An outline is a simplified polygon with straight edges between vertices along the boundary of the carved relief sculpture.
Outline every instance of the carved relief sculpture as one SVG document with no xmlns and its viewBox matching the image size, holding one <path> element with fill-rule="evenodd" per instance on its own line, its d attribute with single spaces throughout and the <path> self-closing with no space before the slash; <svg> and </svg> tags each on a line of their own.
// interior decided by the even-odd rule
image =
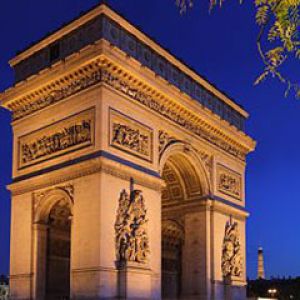
<svg viewBox="0 0 300 300">
<path fill-rule="evenodd" d="M 163 154 L 167 147 L 173 143 L 179 141 L 173 136 L 172 136 L 166 132 L 162 130 L 160 130 L 159 133 L 159 154 L 161 159 L 162 154 Z"/>
<path fill-rule="evenodd" d="M 19 139 L 20 150 L 19 167 L 24 167 L 41 160 L 44 158 L 48 159 L 57 153 L 58 154 L 64 153 L 72 149 L 91 145 L 93 143 L 94 121 L 94 117 L 93 110 L 88 111 L 51 125 L 36 132 L 30 134 Z"/>
<path fill-rule="evenodd" d="M 242 186 L 242 182 L 241 175 L 219 164 L 217 166 L 217 185 L 218 191 L 222 193 L 233 197 L 239 199 L 241 199 L 242 195 L 242 190 L 241 192 Z"/>
<path fill-rule="evenodd" d="M 111 109 L 110 111 L 111 133 L 111 139 L 110 144 L 115 147 L 150 161 L 152 161 L 152 143 L 152 130 L 146 126 L 116 111 Z"/>
<path fill-rule="evenodd" d="M 130 261 L 144 264 L 148 262 L 149 248 L 149 242 L 147 228 L 148 221 L 146 217 L 147 211 L 145 207 L 144 199 L 141 190 L 132 190 L 129 196 L 125 190 L 123 190 L 120 195 L 116 221 L 115 224 L 116 257 L 118 262 L 123 262 Z"/>
<path fill-rule="evenodd" d="M 243 263 L 241 251 L 241 247 L 239 239 L 238 223 L 236 222 L 233 223 L 231 219 L 226 225 L 225 230 L 225 234 L 223 243 L 222 256 L 222 273 L 225 278 L 232 277 L 241 277 L 243 268 Z"/>
<path fill-rule="evenodd" d="M 36 111 L 60 101 L 64 99 L 98 83 L 102 82 L 112 87 L 135 100 L 147 107 L 181 126 L 220 148 L 242 160 L 245 160 L 246 150 L 232 145 L 219 137 L 213 136 L 206 130 L 195 122 L 191 121 L 191 117 L 184 114 L 172 106 L 168 105 L 167 102 L 161 103 L 153 96 L 148 95 L 143 91 L 139 89 L 131 87 L 130 84 L 121 79 L 114 74 L 113 75 L 103 67 L 99 68 L 94 72 L 72 82 L 68 85 L 57 89 L 53 91 L 49 94 L 37 99 L 33 102 L 19 108 L 10 108 L 13 112 L 13 119 L 17 120 Z"/>
</svg>

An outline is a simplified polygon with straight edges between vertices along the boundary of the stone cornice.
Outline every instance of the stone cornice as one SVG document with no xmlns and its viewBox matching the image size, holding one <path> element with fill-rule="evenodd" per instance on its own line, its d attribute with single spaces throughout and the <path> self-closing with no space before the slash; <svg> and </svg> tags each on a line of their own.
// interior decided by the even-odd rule
<svg viewBox="0 0 300 300">
<path fill-rule="evenodd" d="M 10 65 L 14 66 L 35 53 L 58 40 L 90 21 L 94 18 L 100 15 L 105 15 L 118 24 L 128 32 L 149 47 L 164 57 L 179 69 L 198 82 L 205 88 L 219 99 L 220 99 L 246 118 L 248 117 L 248 113 L 223 93 L 218 90 L 210 83 L 177 59 L 171 54 L 139 30 L 118 14 L 106 5 L 102 4 L 93 9 L 64 27 L 56 31 L 56 32 L 45 38 L 36 44 L 10 60 Z"/>
<path fill-rule="evenodd" d="M 45 174 L 36 176 L 13 183 L 8 186 L 8 188 L 14 196 L 57 185 L 72 181 L 72 180 L 97 173 L 105 173 L 125 180 L 129 182 L 132 177 L 134 178 L 136 184 L 160 191 L 164 184 L 163 180 L 134 169 L 125 165 L 119 166 L 121 164 L 104 157 L 98 157 L 100 158 L 93 159 L 61 169 L 49 172 Z"/>
<path fill-rule="evenodd" d="M 94 46 L 99 51 L 99 56 L 92 60 L 91 56 L 95 49 L 88 48 L 81 54 L 84 58 L 77 68 L 73 67 L 72 71 L 66 72 L 68 69 L 68 64 L 74 65 L 73 59 L 81 61 L 80 56 L 72 57 L 64 63 L 58 64 L 40 76 L 45 79 L 43 80 L 37 76 L 31 79 L 30 85 L 35 90 L 30 90 L 23 85 L 7 92 L 3 100 L 4 106 L 13 111 L 14 120 L 20 119 L 41 109 L 45 108 L 96 84 L 100 83 L 104 83 L 143 105 L 165 117 L 213 144 L 227 152 L 243 160 L 246 154 L 254 149 L 255 145 L 254 141 L 243 133 L 205 108 L 195 101 L 193 101 L 183 93 L 179 93 L 175 87 L 166 84 L 164 80 L 156 76 L 145 68 L 141 68 L 136 72 L 125 70 L 124 67 L 115 62 L 121 59 L 126 59 L 123 53 L 108 46 L 107 42 L 103 41 Z M 109 52 L 114 52 L 118 59 L 114 61 L 113 57 L 107 58 Z M 126 63 L 133 65 L 133 61 L 127 57 L 130 61 Z M 48 81 L 47 75 L 51 78 L 57 80 Z M 47 79 L 48 84 L 41 84 Z M 148 85 L 150 84 L 159 82 L 159 84 L 154 85 Z M 119 57 L 123 54 L 123 58 Z"/>
<path fill-rule="evenodd" d="M 219 212 L 226 215 L 231 215 L 235 218 L 239 220 L 245 220 L 249 215 L 242 206 L 239 208 L 233 205 L 228 201 L 227 204 L 223 203 L 219 200 L 211 200 L 209 196 L 204 196 L 195 200 L 185 201 L 180 204 L 170 205 L 163 208 L 166 215 L 170 214 L 173 216 L 177 211 L 180 216 L 183 213 L 188 213 L 200 211 L 214 211 Z"/>
</svg>

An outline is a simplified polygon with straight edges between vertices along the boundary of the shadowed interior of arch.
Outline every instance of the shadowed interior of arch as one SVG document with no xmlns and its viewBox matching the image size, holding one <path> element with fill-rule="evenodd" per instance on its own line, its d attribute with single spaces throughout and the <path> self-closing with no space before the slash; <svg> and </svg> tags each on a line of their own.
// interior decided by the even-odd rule
<svg viewBox="0 0 300 300">
<path fill-rule="evenodd" d="M 65 199 L 61 199 L 52 206 L 47 222 L 48 227 L 47 231 L 46 272 L 45 299 L 48 300 L 69 299 L 70 293 L 70 247 L 71 241 L 70 237 L 71 225 L 71 212 L 69 204 Z"/>
<path fill-rule="evenodd" d="M 165 299 L 183 299 L 186 294 L 185 283 L 186 277 L 183 262 L 186 260 L 184 247 L 185 245 L 185 209 L 182 207 L 188 207 L 190 202 L 204 195 L 204 189 L 202 181 L 196 169 L 196 164 L 194 164 L 192 159 L 187 158 L 184 154 L 177 153 L 169 156 L 164 165 L 162 173 L 162 178 L 165 182 L 165 186 L 162 191 L 162 297 Z"/>
</svg>

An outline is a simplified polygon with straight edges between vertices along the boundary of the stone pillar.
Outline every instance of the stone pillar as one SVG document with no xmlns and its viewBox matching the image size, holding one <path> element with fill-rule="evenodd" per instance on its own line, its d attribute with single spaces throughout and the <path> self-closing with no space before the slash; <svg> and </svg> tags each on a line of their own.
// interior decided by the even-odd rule
<svg viewBox="0 0 300 300">
<path fill-rule="evenodd" d="M 132 262 L 127 262 L 122 265 L 118 265 L 118 293 L 120 299 L 151 299 L 151 271 L 148 265 L 144 266 L 138 263 Z"/>
<path fill-rule="evenodd" d="M 45 298 L 46 280 L 46 270 L 47 248 L 47 234 L 48 226 L 44 224 L 33 224 L 34 243 L 33 248 L 34 258 L 33 263 L 34 261 L 33 274 L 34 272 L 33 287 L 33 299 L 37 300 Z"/>
<path fill-rule="evenodd" d="M 70 284 L 71 294 L 71 299 L 100 299 L 100 291 L 101 287 L 99 281 L 100 273 L 102 269 L 99 261 L 100 253 L 100 222 L 105 224 L 105 219 L 102 219 L 100 215 L 100 174 L 92 174 L 92 175 L 79 178 L 73 182 L 74 186 L 74 202 L 71 231 L 71 280 Z"/>
<path fill-rule="evenodd" d="M 246 256 L 245 249 L 246 245 L 245 234 L 245 221 L 244 216 L 232 215 L 221 206 L 217 208 L 213 206 L 211 213 L 211 234 L 212 238 L 211 243 L 211 263 L 212 267 L 211 271 L 212 277 L 212 288 L 211 290 L 213 299 L 236 300 L 242 300 L 246 299 Z"/>
<path fill-rule="evenodd" d="M 210 295 L 210 248 L 209 215 L 209 210 L 203 207 L 203 211 L 185 214 L 185 240 L 183 252 L 183 276 L 182 280 L 183 286 L 182 293 L 185 298 L 209 299 Z"/>
</svg>

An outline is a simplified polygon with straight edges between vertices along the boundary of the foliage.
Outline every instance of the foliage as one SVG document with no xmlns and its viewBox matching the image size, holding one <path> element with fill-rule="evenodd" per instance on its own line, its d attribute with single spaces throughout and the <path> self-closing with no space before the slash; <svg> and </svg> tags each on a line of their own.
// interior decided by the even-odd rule
<svg viewBox="0 0 300 300">
<path fill-rule="evenodd" d="M 256 8 L 256 23 L 260 28 L 257 39 L 257 48 L 263 62 L 264 66 L 263 72 L 258 77 L 255 82 L 255 84 L 259 84 L 269 76 L 279 79 L 281 83 L 286 84 L 286 95 L 289 91 L 294 90 L 296 96 L 300 98 L 300 84 L 294 82 L 281 73 L 282 72 L 282 68 L 288 59 L 300 61 L 300 39 L 299 35 L 300 23 L 300 0 L 254 0 L 254 4 Z M 175 0 L 180 9 L 181 13 L 185 12 L 187 8 L 193 6 L 193 0 Z M 209 0 L 210 8 L 212 8 L 218 4 L 221 5 L 225 0 Z M 262 49 L 266 47 L 266 51 Z"/>
</svg>

